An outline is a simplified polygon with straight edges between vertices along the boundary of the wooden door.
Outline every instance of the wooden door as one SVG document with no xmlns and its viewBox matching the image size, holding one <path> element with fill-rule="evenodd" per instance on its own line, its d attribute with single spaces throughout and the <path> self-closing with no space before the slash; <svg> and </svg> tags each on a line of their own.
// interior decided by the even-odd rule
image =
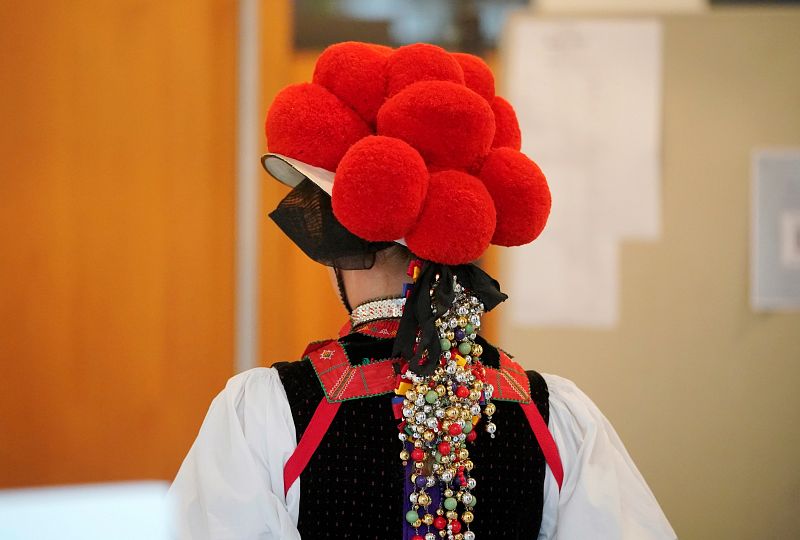
<svg viewBox="0 0 800 540">
<path fill-rule="evenodd" d="M 3 370 L 0 397 L 0 487 L 10 486 L 146 478 L 171 478 L 192 441 L 209 402 L 233 371 L 233 296 L 236 4 L 233 0 L 18 1 L 4 2 L 0 22 L 1 77 L 0 122 L 0 362 Z"/>
</svg>

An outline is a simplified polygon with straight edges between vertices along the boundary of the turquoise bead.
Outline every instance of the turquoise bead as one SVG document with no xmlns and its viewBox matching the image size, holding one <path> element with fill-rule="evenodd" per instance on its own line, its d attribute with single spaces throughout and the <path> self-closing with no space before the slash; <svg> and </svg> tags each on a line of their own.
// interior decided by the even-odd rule
<svg viewBox="0 0 800 540">
<path fill-rule="evenodd" d="M 473 428 L 473 425 L 471 421 L 465 421 L 462 431 L 465 435 L 471 432 Z"/>
<path fill-rule="evenodd" d="M 465 355 L 470 354 L 472 347 L 471 343 L 465 341 L 465 342 L 460 343 L 458 347 L 459 352 L 461 355 Z"/>
<path fill-rule="evenodd" d="M 438 396 L 437 392 L 433 390 L 429 390 L 425 395 L 425 401 L 430 404 L 431 404 L 435 403 L 438 398 Z"/>
<path fill-rule="evenodd" d="M 446 338 L 441 338 L 440 342 L 441 350 L 443 351 L 447 351 L 451 349 L 452 345 L 450 341 Z"/>
<path fill-rule="evenodd" d="M 444 507 L 448 510 L 453 510 L 457 507 L 457 502 L 455 498 L 451 497 L 445 499 L 444 503 Z"/>
<path fill-rule="evenodd" d="M 465 505 L 468 506 L 470 508 L 474 507 L 476 503 L 476 497 L 473 495 L 471 500 L 470 500 L 469 504 Z"/>
<path fill-rule="evenodd" d="M 413 510 L 409 510 L 406 514 L 406 519 L 409 524 L 413 524 L 415 522 L 419 519 L 419 516 L 417 512 Z"/>
<path fill-rule="evenodd" d="M 470 323 L 465 327 L 465 333 L 469 335 L 470 334 L 474 333 L 474 325 Z"/>
</svg>

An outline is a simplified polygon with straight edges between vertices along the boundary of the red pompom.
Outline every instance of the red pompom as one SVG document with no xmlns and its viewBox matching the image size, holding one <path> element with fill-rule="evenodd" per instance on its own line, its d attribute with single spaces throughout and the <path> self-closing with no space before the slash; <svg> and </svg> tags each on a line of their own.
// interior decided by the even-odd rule
<svg viewBox="0 0 800 540">
<path fill-rule="evenodd" d="M 428 186 L 429 175 L 423 159 L 415 149 L 399 139 L 379 136 L 369 136 L 359 141 L 351 147 L 342 159 L 337 169 L 332 194 L 332 207 L 337 220 L 354 234 L 368 241 L 392 241 L 402 238 L 415 223 L 422 208 Z"/>
<path fill-rule="evenodd" d="M 394 51 L 394 49 L 388 46 L 378 44 L 368 43 L 364 44 L 373 49 L 380 54 L 386 58 L 388 58 Z"/>
<path fill-rule="evenodd" d="M 417 256 L 431 261 L 451 265 L 465 264 L 479 258 L 487 248 L 493 235 L 496 223 L 496 216 L 493 201 L 482 182 L 469 174 L 459 171 L 451 170 L 431 174 L 426 199 L 417 223 L 405 237 L 409 249 Z"/>
<path fill-rule="evenodd" d="M 466 86 L 483 97 L 490 103 L 491 103 L 495 96 L 495 81 L 491 70 L 484 60 L 477 56 L 465 53 L 452 53 L 452 56 L 459 62 L 464 74 L 464 81 Z"/>
<path fill-rule="evenodd" d="M 387 66 L 387 77 L 386 96 L 391 97 L 413 83 L 432 80 L 449 81 L 464 85 L 464 74 L 458 62 L 455 58 L 442 48 L 437 46 L 423 43 L 418 43 L 397 48 L 388 59 Z"/>
<path fill-rule="evenodd" d="M 266 133 L 269 151 L 286 155 L 312 165 L 334 171 L 340 160 L 350 146 L 360 139 L 371 134 L 369 127 L 358 115 L 322 86 L 310 83 L 289 85 L 278 94 L 270 107 L 266 122 Z"/>
<path fill-rule="evenodd" d="M 551 206 L 551 195 L 545 177 L 539 167 L 531 160 L 523 154 L 510 148 L 499 148 L 492 151 L 484 163 L 480 175 L 493 200 L 497 213 L 497 222 L 492 241 L 495 245 L 512 246 L 527 244 L 537 238 L 546 224 Z"/>
<path fill-rule="evenodd" d="M 521 134 L 519 125 L 516 114 L 511 104 L 500 96 L 496 96 L 492 102 L 491 106 L 495 117 L 496 129 L 492 148 L 508 147 L 518 151 L 521 149 Z"/>
<path fill-rule="evenodd" d="M 378 110 L 385 100 L 385 70 L 388 54 L 375 46 L 358 42 L 342 42 L 329 47 L 318 57 L 312 81 L 324 87 L 353 109 L 367 122 L 373 124 Z"/>
<path fill-rule="evenodd" d="M 495 134 L 494 116 L 488 103 L 473 91 L 459 84 L 441 81 L 426 81 L 413 84 L 387 101 L 378 112 L 378 134 L 400 138 L 415 147 L 423 157 L 430 168 L 437 170 L 450 168 L 465 169 L 479 157 L 488 153 Z"/>
</svg>

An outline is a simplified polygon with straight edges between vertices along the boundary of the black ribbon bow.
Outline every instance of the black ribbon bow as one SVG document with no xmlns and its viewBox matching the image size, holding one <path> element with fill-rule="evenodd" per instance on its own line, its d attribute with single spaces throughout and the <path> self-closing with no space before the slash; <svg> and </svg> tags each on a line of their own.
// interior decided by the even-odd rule
<svg viewBox="0 0 800 540">
<path fill-rule="evenodd" d="M 435 324 L 435 320 L 451 308 L 455 300 L 454 279 L 484 304 L 485 311 L 489 311 L 508 298 L 502 291 L 498 282 L 474 264 L 451 266 L 425 261 L 411 293 L 407 300 L 394 345 L 393 355 L 402 357 L 408 361 L 412 372 L 421 376 L 430 375 L 436 368 L 442 351 Z M 420 343 L 415 343 L 419 329 Z M 434 295 L 430 297 L 430 292 L 435 284 Z"/>
</svg>

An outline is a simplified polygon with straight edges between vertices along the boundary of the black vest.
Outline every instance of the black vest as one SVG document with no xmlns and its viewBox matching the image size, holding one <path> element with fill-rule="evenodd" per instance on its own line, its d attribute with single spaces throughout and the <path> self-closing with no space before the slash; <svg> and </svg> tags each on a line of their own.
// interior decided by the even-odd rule
<svg viewBox="0 0 800 540">
<path fill-rule="evenodd" d="M 404 516 L 404 469 L 399 456 L 402 446 L 391 404 L 391 393 L 343 402 L 327 433 L 302 474 L 298 528 L 303 540 L 351 538 L 376 539 L 401 539 Z M 479 539 L 536 539 L 541 523 L 546 462 L 519 403 L 494 400 L 497 410 L 492 419 L 498 429 L 494 440 L 481 430 L 469 453 L 475 466 L 471 474 L 478 484 L 473 492 L 478 500 L 471 528 Z M 306 360 L 275 365 L 287 394 L 299 442 L 317 406 L 324 394 L 310 361 Z M 363 358 L 387 358 L 392 342 L 352 334 L 340 340 L 352 361 L 357 363 Z M 548 388 L 540 374 L 528 370 L 531 395 L 545 421 L 549 419 Z M 488 367 L 498 367 L 499 359 L 496 349 L 479 338 L 484 347 L 483 362 Z"/>
</svg>

